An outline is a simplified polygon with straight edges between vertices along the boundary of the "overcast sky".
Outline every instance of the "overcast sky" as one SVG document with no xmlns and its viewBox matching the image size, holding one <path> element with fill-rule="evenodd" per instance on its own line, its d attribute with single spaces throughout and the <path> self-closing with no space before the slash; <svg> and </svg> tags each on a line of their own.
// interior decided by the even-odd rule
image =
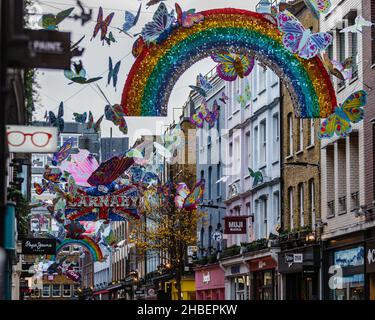
<svg viewBox="0 0 375 320">
<path fill-rule="evenodd" d="M 111 103 L 120 103 L 122 91 L 129 71 L 135 60 L 131 54 L 131 50 L 134 40 L 114 29 L 111 29 L 118 43 L 102 46 L 99 35 L 90 42 L 91 35 L 94 27 L 99 6 L 103 7 L 105 17 L 112 12 L 116 12 L 111 24 L 112 27 L 121 27 L 123 23 L 125 10 L 136 11 L 142 2 L 142 9 L 139 22 L 131 31 L 135 33 L 140 32 L 145 23 L 151 20 L 157 5 L 151 7 L 147 9 L 145 5 L 149 0 L 82 0 L 83 4 L 93 9 L 93 20 L 82 27 L 79 22 L 67 19 L 60 24 L 60 31 L 70 31 L 74 42 L 86 35 L 82 43 L 86 49 L 83 56 L 77 59 L 82 59 L 84 66 L 90 77 L 103 75 L 103 79 L 98 82 Z M 35 119 L 42 120 L 45 112 L 53 109 L 56 113 L 60 101 L 64 101 L 65 111 L 64 121 L 73 121 L 73 112 L 83 113 L 92 110 L 95 120 L 103 114 L 106 101 L 91 86 L 75 84 L 68 85 L 69 81 L 64 76 L 62 71 L 55 71 L 40 69 L 38 78 L 40 98 L 35 114 Z M 131 117 L 126 118 L 129 128 L 128 136 L 132 141 L 142 134 L 160 134 L 163 125 L 171 123 L 173 119 L 173 108 L 181 108 L 188 96 L 189 90 L 189 85 L 195 83 L 196 75 L 200 72 L 204 73 L 210 71 L 214 66 L 212 61 L 206 59 L 189 68 L 175 85 L 169 102 L 168 117 L 163 118 Z M 179 2 L 183 10 L 195 8 L 199 11 L 209 9 L 230 7 L 254 10 L 258 0 L 187 0 Z M 75 6 L 75 0 L 36 0 L 39 9 L 46 13 L 56 13 L 60 10 Z M 109 55 L 115 63 L 122 59 L 116 93 L 112 85 L 106 87 Z M 109 136 L 111 126 L 113 128 L 113 136 L 124 136 L 110 121 L 104 120 L 102 124 L 102 136 Z M 166 4 L 170 11 L 174 6 L 175 1 L 167 0 Z M 180 110 L 175 110 L 174 116 L 177 121 Z M 74 12 L 79 13 L 78 7 Z"/>
</svg>

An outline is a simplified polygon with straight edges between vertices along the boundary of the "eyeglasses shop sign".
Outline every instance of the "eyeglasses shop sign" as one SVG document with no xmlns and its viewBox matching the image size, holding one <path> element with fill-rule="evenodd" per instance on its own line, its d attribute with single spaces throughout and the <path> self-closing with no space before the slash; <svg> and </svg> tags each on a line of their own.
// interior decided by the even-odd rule
<svg viewBox="0 0 375 320">
<path fill-rule="evenodd" d="M 56 240 L 54 239 L 40 238 L 27 238 L 22 240 L 22 254 L 47 254 L 52 255 L 56 254 Z"/>
<path fill-rule="evenodd" d="M 248 217 L 240 216 L 231 216 L 229 217 L 225 217 L 225 228 L 224 233 L 227 234 L 246 234 L 246 218 Z"/>
</svg>

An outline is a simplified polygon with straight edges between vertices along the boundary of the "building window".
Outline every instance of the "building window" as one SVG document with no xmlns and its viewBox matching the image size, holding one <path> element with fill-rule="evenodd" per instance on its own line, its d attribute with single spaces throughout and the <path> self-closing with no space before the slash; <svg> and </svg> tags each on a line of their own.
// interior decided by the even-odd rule
<svg viewBox="0 0 375 320">
<path fill-rule="evenodd" d="M 303 183 L 300 183 L 298 187 L 299 197 L 299 206 L 300 222 L 300 226 L 303 227 L 304 225 L 304 190 Z"/>
<path fill-rule="evenodd" d="M 288 195 L 289 213 L 289 226 L 291 232 L 294 228 L 294 219 L 293 196 L 293 190 L 291 186 L 288 190 Z"/>
<path fill-rule="evenodd" d="M 308 121 L 308 125 L 309 127 L 307 132 L 308 134 L 308 146 L 313 146 L 315 143 L 315 134 L 314 119 L 309 119 Z"/>
<path fill-rule="evenodd" d="M 64 284 L 63 287 L 63 296 L 66 297 L 71 297 L 71 285 L 69 284 Z"/>
<path fill-rule="evenodd" d="M 280 223 L 280 216 L 279 199 L 279 193 L 278 191 L 273 193 L 273 210 L 276 214 L 276 217 L 277 223 Z"/>
<path fill-rule="evenodd" d="M 50 297 L 50 285 L 48 284 L 43 284 L 42 298 L 43 297 Z"/>
<path fill-rule="evenodd" d="M 260 121 L 260 135 L 261 151 L 261 165 L 265 165 L 266 164 L 267 156 L 266 158 L 267 150 L 267 133 L 266 122 L 264 119 L 261 123 Z"/>
<path fill-rule="evenodd" d="M 268 236 L 268 225 L 267 204 L 267 198 L 264 197 L 261 202 L 262 204 L 263 226 L 263 238 L 267 238 Z"/>
<path fill-rule="evenodd" d="M 247 155 L 247 167 L 251 167 L 251 145 L 250 132 L 247 132 L 246 135 L 246 145 L 247 151 L 246 149 Z"/>
<path fill-rule="evenodd" d="M 202 255 L 204 251 L 204 233 L 205 231 L 203 227 L 201 228 L 200 237 L 201 253 Z"/>
<path fill-rule="evenodd" d="M 346 170 L 347 166 L 346 161 L 346 140 L 339 140 L 337 143 L 337 154 L 338 158 L 337 167 L 339 173 L 337 176 L 338 182 L 337 186 L 338 196 L 338 213 L 343 214 L 347 212 L 347 203 L 346 194 L 347 190 L 346 185 L 347 185 L 346 176 L 347 178 Z M 353 184 L 355 183 L 355 179 L 353 179 Z"/>
<path fill-rule="evenodd" d="M 335 162 L 334 153 L 334 146 L 332 145 L 328 145 L 326 149 L 326 179 L 327 181 L 325 185 L 325 189 L 324 191 L 326 195 L 327 199 L 327 204 L 328 208 L 327 217 L 333 217 L 335 214 L 335 187 L 334 189 L 335 184 L 334 173 L 335 169 L 334 166 Z"/>
<path fill-rule="evenodd" d="M 208 199 L 211 200 L 212 198 L 212 167 L 210 166 L 208 170 Z"/>
<path fill-rule="evenodd" d="M 297 152 L 299 151 L 303 151 L 303 119 L 298 119 L 297 126 L 298 135 L 298 139 Z"/>
<path fill-rule="evenodd" d="M 254 166 L 253 170 L 258 168 L 258 128 L 257 125 L 254 129 L 254 136 L 253 159 L 253 166 Z"/>
<path fill-rule="evenodd" d="M 61 289 L 60 284 L 53 284 L 52 287 L 52 296 L 55 297 L 60 297 L 61 295 Z"/>
<path fill-rule="evenodd" d="M 212 235 L 212 226 L 210 225 L 208 229 L 208 244 L 209 252 L 212 246 L 212 237 L 211 239 Z"/>
<path fill-rule="evenodd" d="M 287 117 L 288 125 L 288 132 L 289 136 L 288 143 L 288 156 L 292 156 L 293 154 L 293 114 L 291 113 L 289 113 Z"/>
<path fill-rule="evenodd" d="M 311 224 L 312 230 L 315 230 L 316 219 L 315 204 L 315 190 L 314 179 L 311 179 L 309 182 L 309 194 L 310 208 L 311 220 Z"/>
<path fill-rule="evenodd" d="M 272 119 L 273 125 L 272 123 L 273 141 L 273 161 L 277 161 L 279 157 L 279 120 L 278 113 L 277 113 L 273 115 Z"/>
<path fill-rule="evenodd" d="M 258 95 L 259 94 L 261 94 L 264 90 L 265 92 L 266 86 L 266 70 L 263 68 L 258 67 L 259 87 Z"/>
<path fill-rule="evenodd" d="M 356 78 L 358 75 L 358 63 L 357 59 L 358 49 L 358 36 L 356 32 L 352 32 L 354 33 L 349 33 L 350 41 L 350 56 L 351 56 L 353 60 L 352 67 L 352 78 Z M 350 26 L 355 25 L 355 19 L 353 18 L 351 19 L 349 19 L 349 24 Z M 345 60 L 342 60 L 341 63 Z"/>
<path fill-rule="evenodd" d="M 338 54 L 338 61 L 342 63 L 345 59 L 345 34 L 347 33 L 342 33 L 338 32 L 337 34 Z M 339 80 L 338 85 L 338 89 L 339 89 L 345 86 L 345 81 L 341 80 Z"/>
</svg>

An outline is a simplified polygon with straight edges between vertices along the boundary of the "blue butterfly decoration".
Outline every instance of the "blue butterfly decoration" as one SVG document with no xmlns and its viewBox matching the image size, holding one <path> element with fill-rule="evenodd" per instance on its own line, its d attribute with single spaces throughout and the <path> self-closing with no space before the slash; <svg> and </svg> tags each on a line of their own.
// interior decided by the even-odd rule
<svg viewBox="0 0 375 320">
<path fill-rule="evenodd" d="M 196 92 L 203 97 L 207 97 L 207 92 L 213 88 L 213 87 L 205 77 L 201 74 L 200 73 L 197 77 L 197 85 L 190 85 L 189 87 L 195 92 Z"/>
<path fill-rule="evenodd" d="M 87 116 L 87 112 L 82 113 L 84 114 L 74 113 L 73 114 L 75 122 L 83 124 L 86 122 Z"/>
<path fill-rule="evenodd" d="M 113 81 L 113 85 L 116 92 L 117 88 L 118 74 L 120 69 L 121 63 L 121 61 L 118 61 L 114 67 L 113 66 L 112 58 L 110 56 L 109 59 L 109 70 L 107 84 L 108 85 L 110 84 L 111 80 Z"/>
<path fill-rule="evenodd" d="M 63 132 L 65 123 L 64 122 L 63 116 L 64 114 L 64 109 L 63 102 L 61 102 L 59 106 L 57 117 L 52 111 L 49 111 L 49 124 L 53 126 L 58 128 L 59 132 Z"/>
<path fill-rule="evenodd" d="M 117 28 L 119 31 L 124 33 L 131 37 L 133 36 L 129 34 L 129 30 L 133 28 L 137 23 L 138 22 L 141 10 L 142 4 L 139 7 L 139 8 L 136 15 L 128 11 L 125 11 L 125 21 L 122 27 L 123 28 Z"/>
<path fill-rule="evenodd" d="M 141 33 L 144 40 L 147 44 L 153 43 L 157 43 L 162 42 L 165 37 L 168 33 L 176 24 L 176 18 L 173 9 L 169 14 L 167 7 L 162 1 L 153 16 L 153 20 L 145 25 Z"/>
</svg>

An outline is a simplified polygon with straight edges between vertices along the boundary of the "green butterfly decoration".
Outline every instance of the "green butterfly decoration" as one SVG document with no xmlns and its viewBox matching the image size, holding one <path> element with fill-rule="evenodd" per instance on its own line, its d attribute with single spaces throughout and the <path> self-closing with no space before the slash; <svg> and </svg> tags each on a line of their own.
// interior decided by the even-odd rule
<svg viewBox="0 0 375 320">
<path fill-rule="evenodd" d="M 248 168 L 250 175 L 254 180 L 253 181 L 253 188 L 254 188 L 259 185 L 263 183 L 264 179 L 263 180 L 263 175 L 261 171 L 257 171 L 255 172 L 250 168 Z"/>
<path fill-rule="evenodd" d="M 43 29 L 50 30 L 58 30 L 58 24 L 59 24 L 71 14 L 74 9 L 74 7 L 70 8 L 62 11 L 55 15 L 53 14 L 46 14 L 41 17 L 38 23 Z"/>
</svg>

